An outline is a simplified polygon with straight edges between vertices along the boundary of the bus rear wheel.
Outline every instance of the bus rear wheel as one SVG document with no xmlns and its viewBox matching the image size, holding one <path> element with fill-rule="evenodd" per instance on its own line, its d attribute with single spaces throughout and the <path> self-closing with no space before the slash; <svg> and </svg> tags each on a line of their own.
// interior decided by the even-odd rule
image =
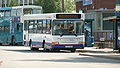
<svg viewBox="0 0 120 68">
<path fill-rule="evenodd" d="M 35 48 L 31 47 L 32 52 L 33 51 L 35 51 L 39 50 L 39 48 Z"/>
<path fill-rule="evenodd" d="M 0 43 L 1 46 L 3 44 L 1 43 Z"/>
</svg>

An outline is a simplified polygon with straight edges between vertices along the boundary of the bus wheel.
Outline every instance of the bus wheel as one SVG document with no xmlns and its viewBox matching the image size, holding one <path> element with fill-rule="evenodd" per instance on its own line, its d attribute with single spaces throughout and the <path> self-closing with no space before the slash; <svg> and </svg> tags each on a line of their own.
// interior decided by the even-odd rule
<svg viewBox="0 0 120 68">
<path fill-rule="evenodd" d="M 119 52 L 120 54 L 120 49 L 118 50 Z"/>
<path fill-rule="evenodd" d="M 0 43 L 1 46 L 3 44 L 1 43 Z"/>
<path fill-rule="evenodd" d="M 44 48 L 45 53 L 46 52 L 51 51 L 48 49 Z"/>
<path fill-rule="evenodd" d="M 31 47 L 32 52 L 33 51 L 35 51 L 39 50 L 39 48 L 35 48 Z"/>
<path fill-rule="evenodd" d="M 75 52 L 77 50 L 75 49 L 71 49 L 71 52 Z"/>
</svg>

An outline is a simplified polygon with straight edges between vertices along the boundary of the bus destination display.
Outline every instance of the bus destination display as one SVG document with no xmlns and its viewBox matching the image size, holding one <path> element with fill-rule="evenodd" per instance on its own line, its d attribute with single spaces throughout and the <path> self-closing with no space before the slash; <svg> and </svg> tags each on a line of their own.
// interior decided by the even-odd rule
<svg viewBox="0 0 120 68">
<path fill-rule="evenodd" d="M 56 19 L 80 19 L 81 18 L 81 14 L 57 14 L 56 17 Z"/>
</svg>

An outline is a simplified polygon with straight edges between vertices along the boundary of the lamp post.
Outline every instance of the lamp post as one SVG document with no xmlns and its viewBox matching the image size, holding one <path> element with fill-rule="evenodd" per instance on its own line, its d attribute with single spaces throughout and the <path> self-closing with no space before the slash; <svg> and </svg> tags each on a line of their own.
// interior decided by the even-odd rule
<svg viewBox="0 0 120 68">
<path fill-rule="evenodd" d="M 64 0 L 62 0 L 62 11 L 64 14 Z"/>
</svg>

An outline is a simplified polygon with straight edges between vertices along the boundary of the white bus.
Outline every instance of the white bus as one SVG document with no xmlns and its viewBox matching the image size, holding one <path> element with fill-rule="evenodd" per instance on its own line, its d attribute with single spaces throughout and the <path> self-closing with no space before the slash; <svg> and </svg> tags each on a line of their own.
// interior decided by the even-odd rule
<svg viewBox="0 0 120 68">
<path fill-rule="evenodd" d="M 26 14 L 41 14 L 42 12 L 42 7 L 40 6 L 30 5 L 26 5 L 24 6 L 18 6 L 10 7 L 0 8 L 0 14 L 1 14 L 6 17 L 7 16 L 22 16 Z"/>
<path fill-rule="evenodd" d="M 28 15 L 24 15 L 23 19 L 22 20 L 24 23 L 24 43 L 25 45 L 29 45 L 32 51 L 33 50 L 39 50 L 37 49 L 42 48 L 46 51 L 53 51 L 66 50 L 70 50 L 71 52 L 75 52 L 76 49 L 83 49 L 84 47 L 85 42 L 84 29 L 84 25 L 83 27 L 84 21 L 84 14 L 76 13 L 52 13 L 50 14 L 38 14 Z"/>
</svg>

